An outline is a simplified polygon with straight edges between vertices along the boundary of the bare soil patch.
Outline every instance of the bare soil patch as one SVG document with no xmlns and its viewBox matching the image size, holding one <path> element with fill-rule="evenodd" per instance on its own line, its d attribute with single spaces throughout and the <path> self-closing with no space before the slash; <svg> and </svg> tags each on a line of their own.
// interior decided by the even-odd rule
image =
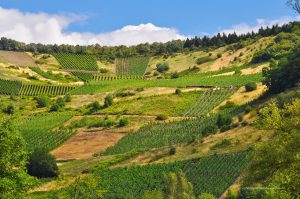
<svg viewBox="0 0 300 199">
<path fill-rule="evenodd" d="M 18 66 L 36 66 L 36 64 L 32 58 L 27 54 L 23 52 L 19 52 L 5 51 L 0 51 L 0 61 L 4 63 L 17 65 Z"/>
<path fill-rule="evenodd" d="M 115 131 L 114 133 L 109 131 L 93 131 L 81 129 L 78 134 L 73 137 L 67 141 L 61 146 L 51 152 L 58 160 L 81 159 L 86 159 L 92 157 L 93 154 L 99 152 L 103 151 L 109 147 L 112 146 L 118 142 L 122 137 L 126 135 L 126 133 L 122 132 L 116 133 Z"/>
</svg>

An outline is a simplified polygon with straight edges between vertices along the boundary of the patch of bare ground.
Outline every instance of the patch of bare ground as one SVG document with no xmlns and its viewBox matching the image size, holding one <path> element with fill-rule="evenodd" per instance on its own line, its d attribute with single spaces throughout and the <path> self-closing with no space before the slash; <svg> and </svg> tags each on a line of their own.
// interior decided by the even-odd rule
<svg viewBox="0 0 300 199">
<path fill-rule="evenodd" d="M 127 133 L 123 132 L 112 132 L 108 130 L 107 131 L 103 130 L 95 130 L 79 129 L 79 133 L 71 138 L 67 141 L 61 146 L 51 152 L 58 160 L 81 159 L 86 159 L 92 157 L 95 153 L 103 151 L 109 147 L 117 143 Z"/>
<path fill-rule="evenodd" d="M 3 51 L 0 51 L 0 61 L 4 63 L 17 65 L 18 66 L 34 66 L 36 65 L 33 59 L 27 54 L 23 52 L 4 51 Z"/>
</svg>

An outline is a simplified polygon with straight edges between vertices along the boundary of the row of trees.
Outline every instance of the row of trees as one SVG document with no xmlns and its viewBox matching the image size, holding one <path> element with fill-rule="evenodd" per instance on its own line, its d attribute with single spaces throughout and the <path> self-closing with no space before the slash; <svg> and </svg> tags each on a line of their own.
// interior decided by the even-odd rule
<svg viewBox="0 0 300 199">
<path fill-rule="evenodd" d="M 192 50 L 219 47 L 225 45 L 243 41 L 250 39 L 256 38 L 258 36 L 268 36 L 275 35 L 281 32 L 291 32 L 295 26 L 299 26 L 299 23 L 295 22 L 281 26 L 275 25 L 272 27 L 262 28 L 256 33 L 252 32 L 247 34 L 237 35 L 236 33 L 228 34 L 218 34 L 212 37 L 204 36 L 203 38 L 197 37 L 191 39 L 181 40 L 176 40 L 164 43 L 160 43 L 156 42 L 152 44 L 147 43 L 129 47 L 125 46 L 114 46 L 116 47 L 101 46 L 98 44 L 85 46 L 61 45 L 26 44 L 24 43 L 2 37 L 0 40 L 0 50 L 19 51 L 26 51 L 38 53 L 65 53 L 88 54 L 94 54 L 101 60 L 111 61 L 118 57 L 145 56 L 170 55 L 174 53 L 183 52 L 187 50 Z"/>
</svg>

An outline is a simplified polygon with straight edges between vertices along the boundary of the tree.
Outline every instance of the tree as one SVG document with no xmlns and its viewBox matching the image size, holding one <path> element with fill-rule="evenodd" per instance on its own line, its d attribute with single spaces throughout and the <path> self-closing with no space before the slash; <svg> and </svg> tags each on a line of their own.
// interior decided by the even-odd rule
<svg viewBox="0 0 300 199">
<path fill-rule="evenodd" d="M 192 184 L 188 181 L 185 175 L 181 170 L 178 174 L 170 172 L 168 175 L 165 176 L 165 190 L 166 198 L 169 199 L 195 199 L 194 193 L 193 192 L 193 188 Z"/>
<path fill-rule="evenodd" d="M 113 100 L 112 96 L 106 96 L 104 100 L 104 108 L 106 108 L 112 105 L 113 105 Z"/>
<path fill-rule="evenodd" d="M 56 103 L 60 108 L 63 108 L 65 106 L 65 102 L 63 98 L 62 97 L 58 97 L 60 98 L 57 98 Z"/>
<path fill-rule="evenodd" d="M 32 153 L 30 156 L 28 166 L 27 164 L 28 173 L 33 176 L 40 178 L 54 177 L 58 176 L 58 168 L 57 166 L 55 157 L 47 152 L 45 149 L 37 148 L 32 152 Z"/>
<path fill-rule="evenodd" d="M 26 193 L 35 183 L 34 179 L 26 173 L 26 165 L 28 157 L 25 146 L 25 142 L 16 129 L 10 117 L 5 119 L 1 118 L 0 121 L 0 138 L 1 142 L 0 147 L 0 198 L 22 198 L 22 194 Z"/>
<path fill-rule="evenodd" d="M 221 113 L 218 115 L 217 122 L 217 124 L 219 128 L 221 128 L 225 126 L 229 126 L 232 122 L 232 118 L 229 114 Z"/>
<path fill-rule="evenodd" d="M 291 103 L 285 105 L 283 109 L 278 108 L 277 103 L 271 103 L 259 112 L 260 119 L 259 120 L 259 124 L 261 128 L 275 131 L 274 137 L 267 142 L 261 142 L 256 145 L 252 154 L 252 159 L 250 164 L 248 177 L 246 178 L 244 186 L 260 183 L 265 187 L 269 187 L 262 193 L 266 196 L 262 198 L 281 198 L 300 198 L 300 167 L 299 156 L 300 136 L 299 132 L 300 126 L 300 99 L 296 99 Z"/>
<path fill-rule="evenodd" d="M 300 1 L 298 0 L 288 0 L 287 2 L 288 6 L 289 6 L 297 12 L 300 13 Z"/>
<path fill-rule="evenodd" d="M 121 118 L 119 122 L 119 127 L 123 127 L 128 125 L 129 124 L 129 120 L 126 118 Z"/>
<path fill-rule="evenodd" d="M 278 64 L 274 63 L 270 64 L 270 69 L 264 69 L 263 71 L 263 75 L 264 79 L 263 82 L 268 88 L 270 93 L 279 93 L 285 90 L 286 89 L 291 88 L 297 85 L 297 84 L 300 80 L 300 45 L 294 49 L 288 57 L 284 58 L 281 59 Z"/>
<path fill-rule="evenodd" d="M 156 66 L 156 70 L 161 73 L 163 73 L 169 70 L 169 65 L 166 61 L 165 63 L 158 63 Z"/>
</svg>

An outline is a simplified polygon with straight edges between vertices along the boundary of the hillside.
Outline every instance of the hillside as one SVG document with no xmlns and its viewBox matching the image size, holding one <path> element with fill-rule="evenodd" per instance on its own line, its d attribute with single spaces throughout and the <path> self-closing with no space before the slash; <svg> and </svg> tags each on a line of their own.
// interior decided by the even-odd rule
<svg viewBox="0 0 300 199">
<path fill-rule="evenodd" d="M 161 54 L 148 54 L 123 57 L 116 54 L 113 60 L 91 50 L 86 53 L 46 52 L 28 52 L 0 51 L 0 105 L 1 127 L 18 131 L 25 143 L 24 148 L 26 153 L 33 154 L 36 149 L 41 149 L 55 157 L 60 173 L 52 178 L 39 178 L 30 191 L 23 194 L 28 198 L 72 198 L 74 194 L 90 194 L 88 198 L 97 198 L 97 194 L 107 198 L 147 198 L 164 193 L 168 175 L 185 175 L 184 179 L 193 187 L 193 194 L 197 197 L 207 192 L 216 198 L 240 194 L 231 185 L 245 186 L 270 186 L 278 181 L 270 183 L 263 178 L 247 179 L 246 174 L 254 171 L 259 164 L 253 166 L 253 162 L 259 161 L 259 146 L 264 147 L 270 142 L 275 142 L 279 131 L 299 133 L 299 85 L 298 46 L 300 27 L 298 23 L 291 23 L 288 30 L 262 35 L 240 36 L 236 41 L 199 47 L 185 41 L 181 51 Z M 246 198 L 251 194 L 241 188 L 240 192 Z M 14 127 L 5 126 L 11 118 L 15 123 Z M 275 107 L 265 112 L 270 104 Z M 295 163 L 295 171 L 297 171 L 299 164 Z M 280 117 L 288 123 L 280 122 Z M 291 143 L 298 150 L 297 144 Z M 277 105 L 272 103 L 277 100 Z"/>
</svg>

